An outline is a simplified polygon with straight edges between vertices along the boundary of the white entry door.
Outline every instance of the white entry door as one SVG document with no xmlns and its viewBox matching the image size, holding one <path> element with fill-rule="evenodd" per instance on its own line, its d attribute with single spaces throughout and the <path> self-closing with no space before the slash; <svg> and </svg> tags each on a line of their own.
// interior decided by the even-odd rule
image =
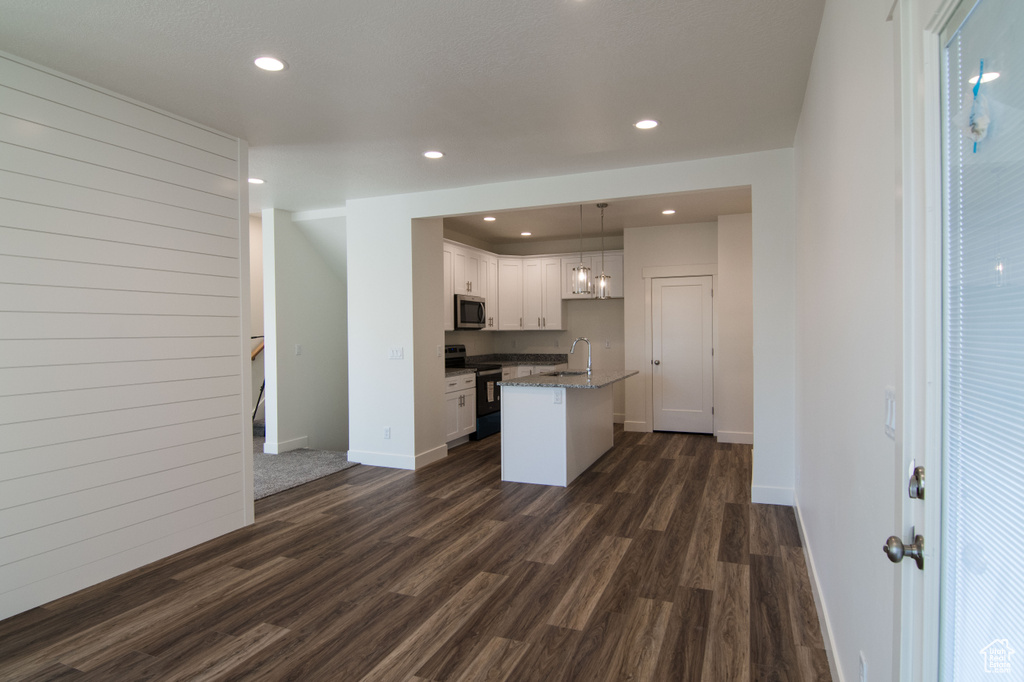
<svg viewBox="0 0 1024 682">
<path fill-rule="evenodd" d="M 926 463 L 927 496 L 903 505 L 904 518 L 916 524 L 912 532 L 904 523 L 904 543 L 919 534 L 924 542 L 924 570 L 905 560 L 902 569 L 900 678 L 914 681 L 1024 679 L 1024 441 L 1024 113 L 1024 5 L 1018 0 L 967 0 L 951 11 L 944 29 L 933 25 L 925 45 L 925 60 L 938 59 L 931 73 L 938 75 L 932 98 L 941 102 L 941 183 L 933 192 L 942 197 L 941 254 L 934 248 L 935 277 L 926 278 L 934 305 L 910 306 L 910 319 L 934 314 L 942 323 L 929 325 L 935 331 L 912 345 L 925 357 L 920 378 L 915 381 L 914 357 L 905 373 L 911 394 L 906 424 L 917 466 Z M 907 500 L 907 467 L 900 483 L 900 499 Z M 937 134 L 931 148 L 940 145 Z"/>
<path fill-rule="evenodd" d="M 655 278 L 652 282 L 652 345 L 653 429 L 662 431 L 713 433 L 712 276 L 697 277 Z"/>
</svg>

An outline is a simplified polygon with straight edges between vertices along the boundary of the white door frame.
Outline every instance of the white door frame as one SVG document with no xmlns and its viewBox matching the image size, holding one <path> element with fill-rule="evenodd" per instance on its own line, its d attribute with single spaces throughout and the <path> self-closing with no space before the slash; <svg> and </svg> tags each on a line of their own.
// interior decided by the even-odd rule
<svg viewBox="0 0 1024 682">
<path fill-rule="evenodd" d="M 901 402 L 898 410 L 895 476 L 897 501 L 893 532 L 907 538 L 914 526 L 925 535 L 925 571 L 919 571 L 912 562 L 903 562 L 894 595 L 894 679 L 921 681 L 938 679 L 940 552 L 941 531 L 942 363 L 942 189 L 940 74 L 940 32 L 961 0 L 896 0 L 891 18 L 896 22 L 895 51 L 897 126 L 897 169 L 901 192 L 897 192 L 897 223 L 900 229 L 902 304 Z M 906 492 L 911 462 L 926 465 L 926 501 L 911 500 Z"/>
<path fill-rule="evenodd" d="M 712 276 L 712 288 L 718 287 L 718 264 L 695 264 L 693 265 L 659 266 L 644 266 L 641 271 L 644 284 L 644 309 L 645 313 L 644 332 L 644 364 L 639 373 L 645 382 L 644 393 L 645 410 L 644 415 L 645 421 L 644 432 L 653 432 L 653 357 L 652 353 L 653 341 L 653 278 L 701 276 Z M 714 299 L 712 299 L 712 346 L 718 348 L 718 317 L 714 311 Z M 718 355 L 713 358 L 713 374 L 718 377 Z"/>
</svg>

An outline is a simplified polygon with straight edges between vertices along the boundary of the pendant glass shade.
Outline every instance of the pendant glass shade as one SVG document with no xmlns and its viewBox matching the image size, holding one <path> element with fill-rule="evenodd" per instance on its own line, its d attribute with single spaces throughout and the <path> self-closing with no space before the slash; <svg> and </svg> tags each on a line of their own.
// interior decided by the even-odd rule
<svg viewBox="0 0 1024 682">
<path fill-rule="evenodd" d="M 582 205 L 580 205 L 580 261 L 578 265 L 573 268 L 573 294 L 589 294 L 593 293 L 591 278 L 591 269 L 583 262 L 583 226 Z"/>
<path fill-rule="evenodd" d="M 573 268 L 573 294 L 588 294 L 592 293 L 591 269 L 584 264 L 582 261 Z"/>
</svg>

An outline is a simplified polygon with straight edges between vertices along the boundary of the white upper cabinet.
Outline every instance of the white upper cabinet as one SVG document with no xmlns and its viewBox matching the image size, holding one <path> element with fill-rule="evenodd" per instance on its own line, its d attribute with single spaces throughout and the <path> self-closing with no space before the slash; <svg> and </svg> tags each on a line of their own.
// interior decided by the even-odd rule
<svg viewBox="0 0 1024 682">
<path fill-rule="evenodd" d="M 498 257 L 488 254 L 483 257 L 481 268 L 485 274 L 484 280 L 486 288 L 485 300 L 486 326 L 483 330 L 494 331 L 499 328 L 498 281 Z"/>
<path fill-rule="evenodd" d="M 523 260 L 523 330 L 557 330 L 562 328 L 561 271 L 561 261 L 557 258 L 529 258 Z"/>
<path fill-rule="evenodd" d="M 454 294 L 485 296 L 485 276 L 481 276 L 482 254 L 473 250 L 454 247 L 452 251 L 453 265 L 453 290 Z"/>
<path fill-rule="evenodd" d="M 597 293 L 596 289 L 597 279 L 601 272 L 602 266 L 601 252 L 583 252 L 583 263 L 591 269 L 592 294 L 573 294 L 574 275 L 573 270 L 580 262 L 580 255 L 561 257 L 562 275 L 562 291 L 561 295 L 563 299 L 591 299 L 596 297 Z M 623 251 L 605 251 L 604 256 L 604 273 L 610 276 L 610 290 L 609 294 L 611 298 L 622 298 L 624 289 L 623 284 Z"/>
<path fill-rule="evenodd" d="M 609 285 L 609 298 L 624 298 L 624 255 L 622 251 L 617 252 L 604 252 L 604 273 L 610 277 Z M 599 252 L 592 257 L 593 264 L 592 275 L 596 287 L 597 279 L 601 272 L 601 256 Z M 595 287 L 595 297 L 597 292 Z"/>
<path fill-rule="evenodd" d="M 595 294 L 572 295 L 573 269 L 580 261 L 580 255 L 503 257 L 446 240 L 443 244 L 444 258 L 443 262 L 445 331 L 454 330 L 454 294 L 471 295 L 484 298 L 486 323 L 482 331 L 517 330 L 564 330 L 566 321 L 564 299 L 595 298 Z M 623 254 L 622 250 L 604 252 L 604 272 L 610 276 L 610 298 L 623 298 Z M 590 267 L 594 283 L 601 272 L 601 252 L 583 252 L 584 263 Z"/>
<path fill-rule="evenodd" d="M 523 330 L 523 260 L 516 258 L 498 258 L 498 330 Z"/>
</svg>

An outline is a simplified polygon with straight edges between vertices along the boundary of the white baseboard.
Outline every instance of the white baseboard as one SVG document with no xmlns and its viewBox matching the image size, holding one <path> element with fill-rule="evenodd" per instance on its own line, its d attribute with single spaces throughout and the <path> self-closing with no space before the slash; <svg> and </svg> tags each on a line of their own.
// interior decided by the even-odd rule
<svg viewBox="0 0 1024 682">
<path fill-rule="evenodd" d="M 285 441 L 271 442 L 265 442 L 264 447 L 264 453 L 269 454 L 279 454 L 293 450 L 307 447 L 308 441 L 308 436 L 303 436 Z"/>
<path fill-rule="evenodd" d="M 448 447 L 446 444 L 442 445 L 420 453 L 415 456 L 415 468 L 419 469 L 431 463 L 447 457 Z"/>
<path fill-rule="evenodd" d="M 618 424 L 624 424 L 625 420 L 625 413 L 613 413 L 613 423 Z"/>
<path fill-rule="evenodd" d="M 366 451 L 350 450 L 347 454 L 348 461 L 368 465 L 399 469 L 414 470 L 416 467 L 416 457 L 409 455 L 402 455 L 390 453 L 383 453 Z"/>
<path fill-rule="evenodd" d="M 822 595 L 821 587 L 811 549 L 809 545 L 798 502 L 794 493 L 793 504 L 800 536 L 807 563 L 807 567 L 819 622 L 821 628 L 832 679 L 836 682 L 845 682 L 837 663 L 836 654 L 836 647 L 828 614 Z"/>
<path fill-rule="evenodd" d="M 645 422 L 637 421 L 625 421 L 624 419 L 623 423 L 625 431 L 634 432 L 649 432 L 650 430 Z"/>
<path fill-rule="evenodd" d="M 794 490 L 790 488 L 786 488 L 763 486 L 752 486 L 751 491 L 751 498 L 753 503 L 758 504 L 767 504 L 789 506 L 794 506 Z"/>
<path fill-rule="evenodd" d="M 718 431 L 716 435 L 718 442 L 722 443 L 753 444 L 753 432 Z"/>
</svg>

